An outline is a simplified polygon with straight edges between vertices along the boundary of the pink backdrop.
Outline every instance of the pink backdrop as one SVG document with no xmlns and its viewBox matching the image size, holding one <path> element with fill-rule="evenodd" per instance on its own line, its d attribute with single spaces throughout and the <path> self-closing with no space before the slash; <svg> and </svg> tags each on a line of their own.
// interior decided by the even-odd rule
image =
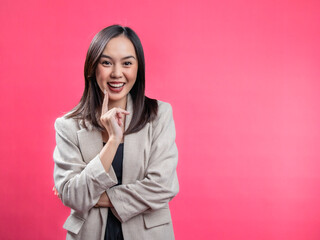
<svg viewBox="0 0 320 240">
<path fill-rule="evenodd" d="M 293 240 L 320 240 L 320 125 L 320 65 L 320 2 L 316 0 L 242 1 L 169 1 L 128 1 L 42 1 L 2 0 L 0 4 L 0 37 L 1 57 L 0 72 L 1 132 L 0 146 L 1 156 L 0 181 L 1 202 L 0 239 L 64 239 L 65 235 L 62 225 L 69 212 L 51 192 L 53 184 L 53 162 L 52 155 L 55 144 L 54 119 L 71 109 L 78 101 L 83 91 L 83 65 L 87 48 L 94 34 L 107 25 L 118 23 L 130 26 L 139 34 L 145 50 L 147 75 L 147 95 L 172 103 L 177 131 L 177 143 L 179 150 L 178 174 L 180 182 L 180 192 L 171 204 L 176 240 L 198 239 Z"/>
</svg>

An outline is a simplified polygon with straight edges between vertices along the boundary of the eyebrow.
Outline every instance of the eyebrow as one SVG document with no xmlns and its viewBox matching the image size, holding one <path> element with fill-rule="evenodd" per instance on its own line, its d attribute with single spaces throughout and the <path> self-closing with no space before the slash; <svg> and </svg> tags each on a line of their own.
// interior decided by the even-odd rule
<svg viewBox="0 0 320 240">
<path fill-rule="evenodd" d="M 129 59 L 127 58 L 132 58 L 136 59 L 134 56 L 130 55 L 131 56 L 127 56 L 121 59 L 122 60 Z M 101 58 L 105 57 L 103 58 L 108 58 L 112 60 L 112 58 L 110 56 L 102 54 L 101 57 Z"/>
</svg>

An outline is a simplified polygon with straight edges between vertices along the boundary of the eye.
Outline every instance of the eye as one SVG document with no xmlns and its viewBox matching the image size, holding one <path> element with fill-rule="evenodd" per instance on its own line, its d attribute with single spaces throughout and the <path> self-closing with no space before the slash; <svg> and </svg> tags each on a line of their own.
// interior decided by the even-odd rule
<svg viewBox="0 0 320 240">
<path fill-rule="evenodd" d="M 125 67 L 126 66 L 128 66 L 132 65 L 132 62 L 126 61 L 128 62 L 124 62 Z"/>
<path fill-rule="evenodd" d="M 111 65 L 111 62 L 105 60 L 101 62 L 102 65 L 107 66 Z"/>
</svg>

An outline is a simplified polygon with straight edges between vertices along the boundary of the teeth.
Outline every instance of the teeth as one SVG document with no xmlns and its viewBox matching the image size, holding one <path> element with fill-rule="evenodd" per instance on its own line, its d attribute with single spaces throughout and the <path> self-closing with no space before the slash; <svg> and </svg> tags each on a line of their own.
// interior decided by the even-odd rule
<svg viewBox="0 0 320 240">
<path fill-rule="evenodd" d="M 108 83 L 109 86 L 110 84 L 110 86 L 115 88 L 119 88 L 125 85 L 123 84 L 125 83 L 116 83 L 118 84 L 114 83 Z"/>
</svg>

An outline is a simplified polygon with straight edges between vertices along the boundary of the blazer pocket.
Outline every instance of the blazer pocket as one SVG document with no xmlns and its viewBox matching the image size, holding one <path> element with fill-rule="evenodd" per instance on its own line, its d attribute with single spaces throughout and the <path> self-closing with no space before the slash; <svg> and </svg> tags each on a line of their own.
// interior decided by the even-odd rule
<svg viewBox="0 0 320 240">
<path fill-rule="evenodd" d="M 147 229 L 165 224 L 170 223 L 171 221 L 171 216 L 169 208 L 162 208 L 148 213 L 144 213 L 143 215 L 145 226 Z"/>
<path fill-rule="evenodd" d="M 64 223 L 63 228 L 75 234 L 78 234 L 81 228 L 85 221 L 86 220 L 82 218 L 73 214 L 71 214 Z"/>
</svg>

